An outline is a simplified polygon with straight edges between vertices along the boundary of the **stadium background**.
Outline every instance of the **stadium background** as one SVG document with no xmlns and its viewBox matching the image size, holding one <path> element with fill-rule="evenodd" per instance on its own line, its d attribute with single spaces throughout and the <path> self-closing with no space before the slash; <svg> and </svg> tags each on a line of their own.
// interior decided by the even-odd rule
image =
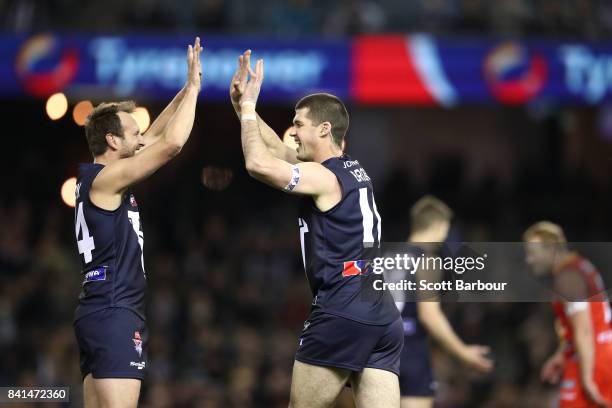
<svg viewBox="0 0 612 408">
<path fill-rule="evenodd" d="M 97 2 L 1 0 L 0 100 L 4 121 L 0 211 L 0 385 L 69 385 L 75 407 L 81 404 L 78 354 L 70 323 L 80 285 L 71 209 L 61 201 L 61 183 L 76 173 L 76 163 L 90 160 L 82 129 L 73 122 L 72 109 L 78 101 L 133 98 L 155 116 L 178 88 L 169 66 L 138 82 L 170 47 L 184 47 L 197 33 L 203 39 L 204 84 L 192 136 L 180 156 L 135 189 L 145 227 L 145 261 L 149 281 L 150 369 L 141 397 L 142 407 L 286 407 L 292 358 L 310 298 L 300 261 L 296 219 L 297 199 L 276 192 L 247 177 L 239 143 L 239 126 L 227 98 L 227 71 L 207 72 L 207 57 L 223 60 L 223 49 L 232 49 L 231 64 L 243 48 L 263 49 L 281 62 L 276 72 L 270 64 L 258 110 L 280 134 L 289 126 L 296 97 L 316 89 L 330 89 L 346 99 L 352 117 L 347 150 L 363 164 L 374 181 L 385 241 L 400 241 L 408 235 L 408 209 L 421 194 L 432 193 L 445 200 L 457 213 L 450 238 L 468 241 L 517 241 L 526 225 L 543 217 L 561 223 L 572 241 L 607 241 L 612 224 L 611 201 L 612 91 L 612 41 L 612 4 L 595 0 L 507 0 L 337 1 L 302 0 L 250 2 L 243 0 Z M 440 388 L 436 400 L 439 407 L 542 407 L 554 405 L 554 389 L 539 383 L 539 368 L 556 344 L 548 304 L 480 304 L 444 304 L 452 324 L 465 341 L 491 345 L 497 368 L 488 377 L 473 374 L 434 347 L 434 365 Z M 122 88 L 119 74 L 99 75 L 100 62 L 91 57 L 93 41 L 110 36 L 126 43 L 126 50 L 159 50 L 131 71 L 134 88 Z M 44 111 L 48 95 L 62 90 L 70 105 L 65 116 L 52 122 Z M 45 76 L 64 63 L 74 63 L 72 49 L 80 58 L 74 79 Z M 571 63 L 561 57 L 570 45 L 586 60 Z M 432 56 L 443 76 L 427 78 L 420 74 L 431 71 Z M 311 76 L 317 61 L 325 61 L 324 74 Z M 343 398 L 337 406 L 351 407 L 350 398 Z M 44 45 L 31 52 L 32 38 Z M 287 75 L 287 85 L 273 77 Z"/>
</svg>

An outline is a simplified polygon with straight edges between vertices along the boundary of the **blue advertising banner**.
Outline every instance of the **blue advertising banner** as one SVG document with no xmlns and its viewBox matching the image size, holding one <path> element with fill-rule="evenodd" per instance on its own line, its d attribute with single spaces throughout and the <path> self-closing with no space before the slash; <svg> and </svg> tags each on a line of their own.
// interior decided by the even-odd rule
<svg viewBox="0 0 612 408">
<path fill-rule="evenodd" d="M 436 39 L 427 35 L 381 35 L 356 37 L 353 46 L 351 84 L 351 95 L 354 101 L 366 104 L 411 104 L 449 107 L 467 103 L 519 105 L 535 101 L 576 104 L 596 104 L 612 100 L 612 42 L 602 43 L 592 43 L 549 41 L 504 41 L 467 39 Z"/>
<path fill-rule="evenodd" d="M 227 102 L 229 83 L 241 52 L 248 48 L 253 49 L 253 58 L 265 58 L 266 77 L 261 100 L 267 102 L 293 102 L 303 95 L 318 91 L 330 92 L 351 101 L 364 104 L 454 106 L 462 104 L 499 104 L 518 105 L 538 101 L 571 104 L 596 104 L 612 101 L 612 42 L 589 43 L 574 41 L 515 41 L 484 39 L 439 39 L 423 34 L 409 35 L 366 35 L 347 40 L 302 39 L 285 40 L 256 37 L 203 37 L 203 100 Z M 95 99 L 146 98 L 169 98 L 184 84 L 186 72 L 186 46 L 194 39 L 183 36 L 164 35 L 68 36 L 38 34 L 18 37 L 0 36 L 0 97 L 32 96 L 43 97 L 62 90 L 70 96 Z"/>
<path fill-rule="evenodd" d="M 38 97 L 46 96 L 58 91 L 63 91 L 70 95 L 106 98 L 170 97 L 183 85 L 186 77 L 186 46 L 194 40 L 183 36 L 124 35 L 120 36 L 61 36 L 40 34 L 29 37 L 0 37 L 0 95 L 8 96 L 27 95 Z M 253 59 L 265 58 L 266 80 L 261 96 L 267 101 L 293 101 L 304 94 L 323 90 L 345 97 L 348 91 L 349 42 L 316 40 L 295 42 L 260 38 L 202 37 L 203 49 L 202 60 L 204 80 L 202 98 L 220 101 L 227 100 L 230 80 L 238 64 L 238 56 L 247 48 L 253 49 Z"/>
</svg>

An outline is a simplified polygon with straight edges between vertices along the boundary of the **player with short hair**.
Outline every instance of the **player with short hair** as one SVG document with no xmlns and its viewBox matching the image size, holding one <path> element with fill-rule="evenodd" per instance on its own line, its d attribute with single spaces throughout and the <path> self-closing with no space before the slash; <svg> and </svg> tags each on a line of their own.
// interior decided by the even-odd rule
<svg viewBox="0 0 612 408">
<path fill-rule="evenodd" d="M 477 345 L 467 345 L 458 337 L 442 311 L 437 296 L 430 292 L 417 294 L 411 301 L 395 301 L 401 313 L 404 330 L 404 347 L 401 354 L 400 375 L 401 408 L 425 408 L 433 406 L 435 387 L 430 359 L 429 336 L 433 337 L 445 350 L 468 366 L 481 372 L 489 372 L 494 364 L 486 355 L 489 351 L 488 347 Z M 443 202 L 435 197 L 429 195 L 421 198 L 412 207 L 410 213 L 411 230 L 408 241 L 412 246 L 413 256 L 417 257 L 426 252 L 433 252 L 447 237 L 453 215 L 452 210 Z M 399 281 L 414 276 L 418 280 L 423 279 L 432 280 L 432 276 L 423 276 L 421 270 L 412 275 L 410 271 L 403 270 L 388 277 L 388 281 Z"/>
<path fill-rule="evenodd" d="M 523 235 L 526 252 L 526 261 L 537 277 L 553 277 L 553 288 L 558 295 L 551 303 L 557 319 L 557 328 L 560 335 L 560 342 L 556 352 L 548 359 L 541 371 L 541 379 L 552 384 L 560 383 L 560 407 L 565 408 L 610 406 L 612 399 L 612 333 L 610 304 L 600 274 L 591 262 L 577 253 L 569 250 L 563 229 L 558 225 L 548 221 L 541 221 L 529 227 Z"/>
<path fill-rule="evenodd" d="M 141 383 L 146 371 L 148 334 L 144 317 L 146 281 L 143 258 L 144 237 L 137 204 L 131 189 L 134 184 L 146 178 L 177 155 L 185 144 L 192 130 L 197 99 L 201 84 L 200 41 L 197 37 L 193 46 L 189 45 L 187 55 L 188 71 L 186 84 L 143 135 L 131 113 L 135 106 L 133 102 L 103 103 L 96 107 L 88 117 L 85 127 L 87 142 L 94 159 L 93 163 L 80 164 L 76 191 L 75 230 L 84 281 L 75 315 L 74 329 L 80 350 L 80 363 L 83 380 L 85 406 L 89 408 L 102 407 L 137 407 Z"/>
<path fill-rule="evenodd" d="M 252 177 L 280 190 L 304 196 L 299 221 L 303 262 L 313 295 L 311 313 L 304 325 L 294 363 L 290 401 L 292 408 L 314 408 L 331 406 L 347 383 L 351 384 L 357 407 L 399 407 L 399 356 L 402 345 L 402 330 L 398 312 L 388 292 L 378 292 L 370 297 L 363 296 L 361 273 L 367 273 L 362 256 L 365 247 L 380 245 L 381 221 L 376 207 L 371 180 L 361 165 L 343 152 L 344 138 L 350 121 L 343 103 L 336 96 L 321 93 L 306 96 L 296 104 L 291 135 L 298 144 L 297 150 L 289 149 L 256 113 L 256 105 L 263 78 L 263 60 L 257 61 L 255 72 L 250 69 L 250 50 L 240 56 L 240 65 L 232 81 L 230 93 L 233 104 L 241 120 L 241 138 L 246 167 Z"/>
</svg>

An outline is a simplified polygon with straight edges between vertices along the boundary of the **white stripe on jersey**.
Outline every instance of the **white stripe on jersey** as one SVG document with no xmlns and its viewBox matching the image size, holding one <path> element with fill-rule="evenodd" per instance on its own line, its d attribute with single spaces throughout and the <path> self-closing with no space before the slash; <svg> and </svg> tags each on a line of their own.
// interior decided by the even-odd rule
<svg viewBox="0 0 612 408">
<path fill-rule="evenodd" d="M 372 229 L 373 231 L 373 214 L 368 203 L 367 188 L 365 187 L 359 189 L 359 202 L 362 215 L 363 231 L 363 242 L 365 246 L 372 246 L 374 239 Z"/>
<path fill-rule="evenodd" d="M 380 248 L 381 240 L 381 218 L 377 210 L 377 208 L 374 197 L 373 192 L 372 193 L 372 198 L 374 213 L 376 216 L 377 220 L 378 240 L 378 245 Z"/>
</svg>

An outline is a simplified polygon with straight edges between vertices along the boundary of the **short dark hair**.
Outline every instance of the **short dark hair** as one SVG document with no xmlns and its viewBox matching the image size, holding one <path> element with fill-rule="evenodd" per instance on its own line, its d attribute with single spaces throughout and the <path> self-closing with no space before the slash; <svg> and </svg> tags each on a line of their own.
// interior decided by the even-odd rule
<svg viewBox="0 0 612 408">
<path fill-rule="evenodd" d="M 88 115 L 85 125 L 85 129 L 86 137 L 90 151 L 94 157 L 104 154 L 108 146 L 105 135 L 109 133 L 120 137 L 124 136 L 122 125 L 119 117 L 116 113 L 120 112 L 133 113 L 136 104 L 132 101 L 121 101 L 123 102 L 102 103 L 95 107 L 92 112 Z"/>
<path fill-rule="evenodd" d="M 338 146 L 341 147 L 349 126 L 349 116 L 346 107 L 339 98 L 333 95 L 325 93 L 317 93 L 306 96 L 296 103 L 295 109 L 308 108 L 307 116 L 316 126 L 327 121 L 332 125 L 331 133 L 333 142 Z"/>
<path fill-rule="evenodd" d="M 452 210 L 443 202 L 434 196 L 426 195 L 417 201 L 410 210 L 411 226 L 412 232 L 425 230 L 433 224 L 437 222 L 450 222 L 453 216 Z"/>
</svg>

